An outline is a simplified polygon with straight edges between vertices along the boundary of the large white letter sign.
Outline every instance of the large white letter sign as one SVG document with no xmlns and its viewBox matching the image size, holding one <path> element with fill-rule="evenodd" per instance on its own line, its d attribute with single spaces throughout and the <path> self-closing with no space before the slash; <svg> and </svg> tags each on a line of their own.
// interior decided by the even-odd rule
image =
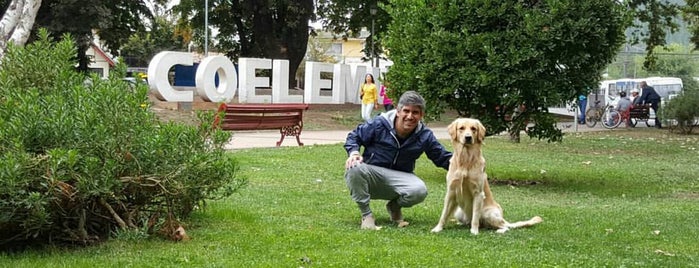
<svg viewBox="0 0 699 268">
<path fill-rule="evenodd" d="M 170 84 L 168 78 L 169 69 L 176 65 L 180 65 L 193 66 L 193 57 L 191 53 L 179 52 L 165 51 L 157 54 L 150 62 L 148 68 L 148 82 L 150 88 L 158 100 L 173 102 L 193 102 L 193 91 L 176 91 Z"/>
<path fill-rule="evenodd" d="M 256 88 L 261 87 L 266 88 L 270 87 L 270 77 L 256 77 L 256 69 L 271 69 L 272 65 L 272 59 L 247 58 L 239 58 L 239 103 L 271 103 L 271 95 L 256 95 Z"/>
<path fill-rule="evenodd" d="M 366 67 L 364 66 L 355 65 L 353 69 L 343 69 L 341 74 L 339 74 L 340 83 L 342 83 L 346 88 L 345 97 L 348 102 L 357 104 L 361 103 L 359 86 L 360 87 L 363 82 L 364 84 L 366 72 Z"/>
<path fill-rule="evenodd" d="M 211 56 L 213 57 L 208 57 L 201 61 L 196 71 L 195 80 L 197 92 L 204 101 L 215 102 L 230 102 L 233 98 L 235 94 L 238 79 L 235 67 L 231 61 L 226 56 Z M 218 74 L 219 82 L 218 89 L 215 84 L 215 75 Z"/>
<path fill-rule="evenodd" d="M 344 74 L 349 74 L 350 70 L 348 65 L 342 64 L 335 64 L 333 67 L 333 81 L 332 79 L 333 87 L 333 94 L 332 98 L 334 103 L 338 103 L 340 104 L 344 103 L 347 98 L 347 92 L 348 88 L 346 83 L 344 83 L 343 78 Z"/>
<path fill-rule="evenodd" d="M 320 96 L 320 89 L 332 89 L 331 84 L 331 80 L 325 79 L 321 79 L 321 72 L 325 72 L 330 73 L 333 71 L 333 65 L 329 63 L 310 62 L 306 62 L 306 65 L 304 99 L 305 103 L 332 103 L 332 97 L 324 96 Z"/>
<path fill-rule="evenodd" d="M 273 60 L 272 87 L 272 97 L 273 103 L 303 103 L 303 95 L 289 95 L 289 60 L 278 60 Z"/>
</svg>

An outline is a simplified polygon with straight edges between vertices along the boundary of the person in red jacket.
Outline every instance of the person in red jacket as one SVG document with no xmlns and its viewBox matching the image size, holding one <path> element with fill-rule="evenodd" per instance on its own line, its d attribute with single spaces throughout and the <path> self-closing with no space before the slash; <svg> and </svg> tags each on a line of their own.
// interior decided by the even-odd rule
<svg viewBox="0 0 699 268">
<path fill-rule="evenodd" d="M 382 102 L 385 109 L 385 111 L 393 110 L 394 108 L 393 101 L 389 97 L 387 94 L 388 85 L 388 81 L 384 81 L 384 84 L 382 84 L 379 96 L 382 98 Z"/>
</svg>

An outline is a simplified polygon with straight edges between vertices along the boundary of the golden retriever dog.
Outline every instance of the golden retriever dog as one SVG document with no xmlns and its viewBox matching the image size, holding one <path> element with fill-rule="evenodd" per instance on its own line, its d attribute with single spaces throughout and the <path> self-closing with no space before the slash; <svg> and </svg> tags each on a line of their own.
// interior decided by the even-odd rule
<svg viewBox="0 0 699 268">
<path fill-rule="evenodd" d="M 445 224 L 449 217 L 453 216 L 463 224 L 471 224 L 471 233 L 477 236 L 481 224 L 487 227 L 497 229 L 497 233 L 503 233 L 512 228 L 530 226 L 542 222 L 542 218 L 537 216 L 527 221 L 512 223 L 507 222 L 503 216 L 503 210 L 494 199 L 490 189 L 485 170 L 485 160 L 482 154 L 481 149 L 485 136 L 486 129 L 478 119 L 460 118 L 452 122 L 448 127 L 448 132 L 451 137 L 453 148 L 453 155 L 450 161 L 450 166 L 446 177 L 447 187 L 442 214 L 438 223 L 431 231 L 435 233 L 442 231 Z"/>
</svg>

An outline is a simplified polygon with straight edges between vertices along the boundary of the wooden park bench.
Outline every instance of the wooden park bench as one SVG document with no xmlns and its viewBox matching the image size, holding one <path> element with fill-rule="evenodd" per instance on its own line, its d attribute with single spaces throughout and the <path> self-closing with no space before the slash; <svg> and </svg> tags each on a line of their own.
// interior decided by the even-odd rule
<svg viewBox="0 0 699 268">
<path fill-rule="evenodd" d="M 650 116 L 650 109 L 651 109 L 649 104 L 644 104 L 642 105 L 633 105 L 633 106 L 629 108 L 629 116 L 628 116 L 630 125 L 635 127 L 638 121 L 644 121 L 648 127 L 649 125 L 650 127 L 648 120 L 649 122 Z"/>
<path fill-rule="evenodd" d="M 223 103 L 219 107 L 217 114 L 214 121 L 214 127 L 219 127 L 223 130 L 228 130 L 232 131 L 239 130 L 259 130 L 280 129 L 281 139 L 277 141 L 276 146 L 280 146 L 286 136 L 295 136 L 299 146 L 303 146 L 300 137 L 303 127 L 303 112 L 308 109 L 308 104 L 227 104 Z"/>
</svg>

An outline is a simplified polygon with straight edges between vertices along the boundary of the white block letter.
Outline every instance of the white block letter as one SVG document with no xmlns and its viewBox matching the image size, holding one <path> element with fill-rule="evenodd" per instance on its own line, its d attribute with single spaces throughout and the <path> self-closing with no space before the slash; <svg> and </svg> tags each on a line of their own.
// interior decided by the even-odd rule
<svg viewBox="0 0 699 268">
<path fill-rule="evenodd" d="M 239 103 L 271 103 L 271 95 L 256 95 L 256 88 L 261 87 L 266 88 L 270 87 L 270 77 L 256 77 L 256 69 L 271 69 L 272 65 L 272 59 L 247 58 L 239 58 Z"/>
<path fill-rule="evenodd" d="M 198 93 L 204 101 L 215 102 L 230 102 L 235 95 L 238 78 L 233 64 L 226 56 L 212 56 L 204 59 L 199 65 L 197 69 L 195 78 L 197 91 Z M 218 74 L 219 82 L 218 89 L 215 84 L 215 75 Z"/>
<path fill-rule="evenodd" d="M 148 69 L 148 81 L 150 89 L 159 100 L 171 102 L 193 102 L 193 92 L 189 91 L 178 91 L 173 88 L 169 82 L 168 77 L 169 70 L 175 65 L 193 66 L 193 57 L 191 53 L 179 52 L 165 51 L 159 53 L 150 61 Z"/>
</svg>

